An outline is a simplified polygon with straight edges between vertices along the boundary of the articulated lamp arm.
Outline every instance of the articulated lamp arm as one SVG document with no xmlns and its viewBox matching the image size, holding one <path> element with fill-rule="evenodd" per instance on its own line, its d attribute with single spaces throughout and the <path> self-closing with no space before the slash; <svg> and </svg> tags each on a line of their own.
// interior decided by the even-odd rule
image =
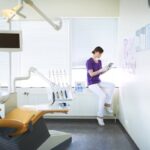
<svg viewBox="0 0 150 150">
<path fill-rule="evenodd" d="M 42 12 L 33 2 L 34 1 L 28 0 L 23 0 L 24 2 L 30 6 L 41 16 L 50 24 L 53 26 L 55 30 L 57 30 L 61 29 L 62 25 L 62 20 L 60 19 L 56 19 L 58 20 L 58 24 L 54 23 L 54 21 L 53 21 Z"/>
</svg>

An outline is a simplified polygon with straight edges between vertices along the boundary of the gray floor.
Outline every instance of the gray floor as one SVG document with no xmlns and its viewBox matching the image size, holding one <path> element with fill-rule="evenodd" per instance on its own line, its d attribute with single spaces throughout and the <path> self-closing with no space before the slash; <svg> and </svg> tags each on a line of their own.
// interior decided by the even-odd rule
<svg viewBox="0 0 150 150">
<path fill-rule="evenodd" d="M 96 120 L 50 120 L 46 120 L 47 125 L 49 129 L 53 130 L 57 130 L 71 133 L 72 135 L 72 143 L 68 146 L 66 148 L 60 149 L 63 150 L 139 150 L 126 133 L 120 124 L 113 121 L 106 121 L 106 126 L 104 127 L 99 127 Z"/>
</svg>

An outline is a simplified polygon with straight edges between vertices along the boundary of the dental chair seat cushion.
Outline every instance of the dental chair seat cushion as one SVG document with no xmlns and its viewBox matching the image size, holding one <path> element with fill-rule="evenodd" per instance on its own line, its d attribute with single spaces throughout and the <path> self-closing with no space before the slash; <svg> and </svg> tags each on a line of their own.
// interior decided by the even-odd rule
<svg viewBox="0 0 150 150">
<path fill-rule="evenodd" d="M 34 124 L 42 117 L 43 117 L 44 114 L 49 113 L 66 113 L 69 111 L 67 110 L 47 110 L 39 111 L 34 109 L 22 108 L 17 108 L 15 109 L 7 114 L 6 113 L 6 117 L 4 119 L 0 119 L 0 128 L 5 128 L 3 127 L 10 128 L 14 128 L 16 129 L 14 133 L 11 133 L 10 137 L 11 136 L 17 136 L 22 134 L 28 131 L 31 124 L 33 125 Z"/>
<path fill-rule="evenodd" d="M 17 108 L 7 114 L 5 118 L 4 119 L 0 119 L 0 127 L 15 128 L 16 130 L 15 132 L 10 135 L 11 136 L 16 136 L 24 133 L 28 130 L 29 126 L 29 122 L 30 123 L 32 122 L 32 118 L 36 115 L 37 115 L 38 112 L 32 111 Z"/>
</svg>

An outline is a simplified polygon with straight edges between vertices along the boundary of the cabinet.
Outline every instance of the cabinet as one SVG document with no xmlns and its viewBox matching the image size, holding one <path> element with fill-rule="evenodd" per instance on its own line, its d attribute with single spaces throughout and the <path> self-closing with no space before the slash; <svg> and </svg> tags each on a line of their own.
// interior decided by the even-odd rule
<svg viewBox="0 0 150 150">
<path fill-rule="evenodd" d="M 97 114 L 98 105 L 98 101 L 97 96 L 96 96 L 87 88 L 85 89 L 84 89 L 83 93 L 74 93 L 74 97 L 73 100 L 67 101 L 68 102 L 70 106 L 70 110 L 68 114 L 48 114 L 44 117 L 51 118 L 83 118 L 87 119 L 92 118 L 96 118 Z M 18 104 L 19 106 L 24 105 L 36 105 L 50 103 L 48 100 L 47 91 L 47 89 L 45 88 L 21 88 L 17 90 L 18 96 Z M 113 106 L 114 114 L 112 115 L 105 113 L 105 117 L 108 118 L 116 118 L 118 110 L 118 99 L 119 89 L 117 88 L 115 88 L 115 90 L 113 98 Z"/>
</svg>

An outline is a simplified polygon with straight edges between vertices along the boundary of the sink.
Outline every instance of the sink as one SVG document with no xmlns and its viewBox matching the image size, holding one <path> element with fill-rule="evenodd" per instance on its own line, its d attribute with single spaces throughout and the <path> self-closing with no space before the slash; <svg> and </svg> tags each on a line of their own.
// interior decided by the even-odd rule
<svg viewBox="0 0 150 150">
<path fill-rule="evenodd" d="M 5 100 L 6 102 L 9 96 L 9 93 L 8 92 L 0 91 L 0 103 L 5 103 Z"/>
</svg>

